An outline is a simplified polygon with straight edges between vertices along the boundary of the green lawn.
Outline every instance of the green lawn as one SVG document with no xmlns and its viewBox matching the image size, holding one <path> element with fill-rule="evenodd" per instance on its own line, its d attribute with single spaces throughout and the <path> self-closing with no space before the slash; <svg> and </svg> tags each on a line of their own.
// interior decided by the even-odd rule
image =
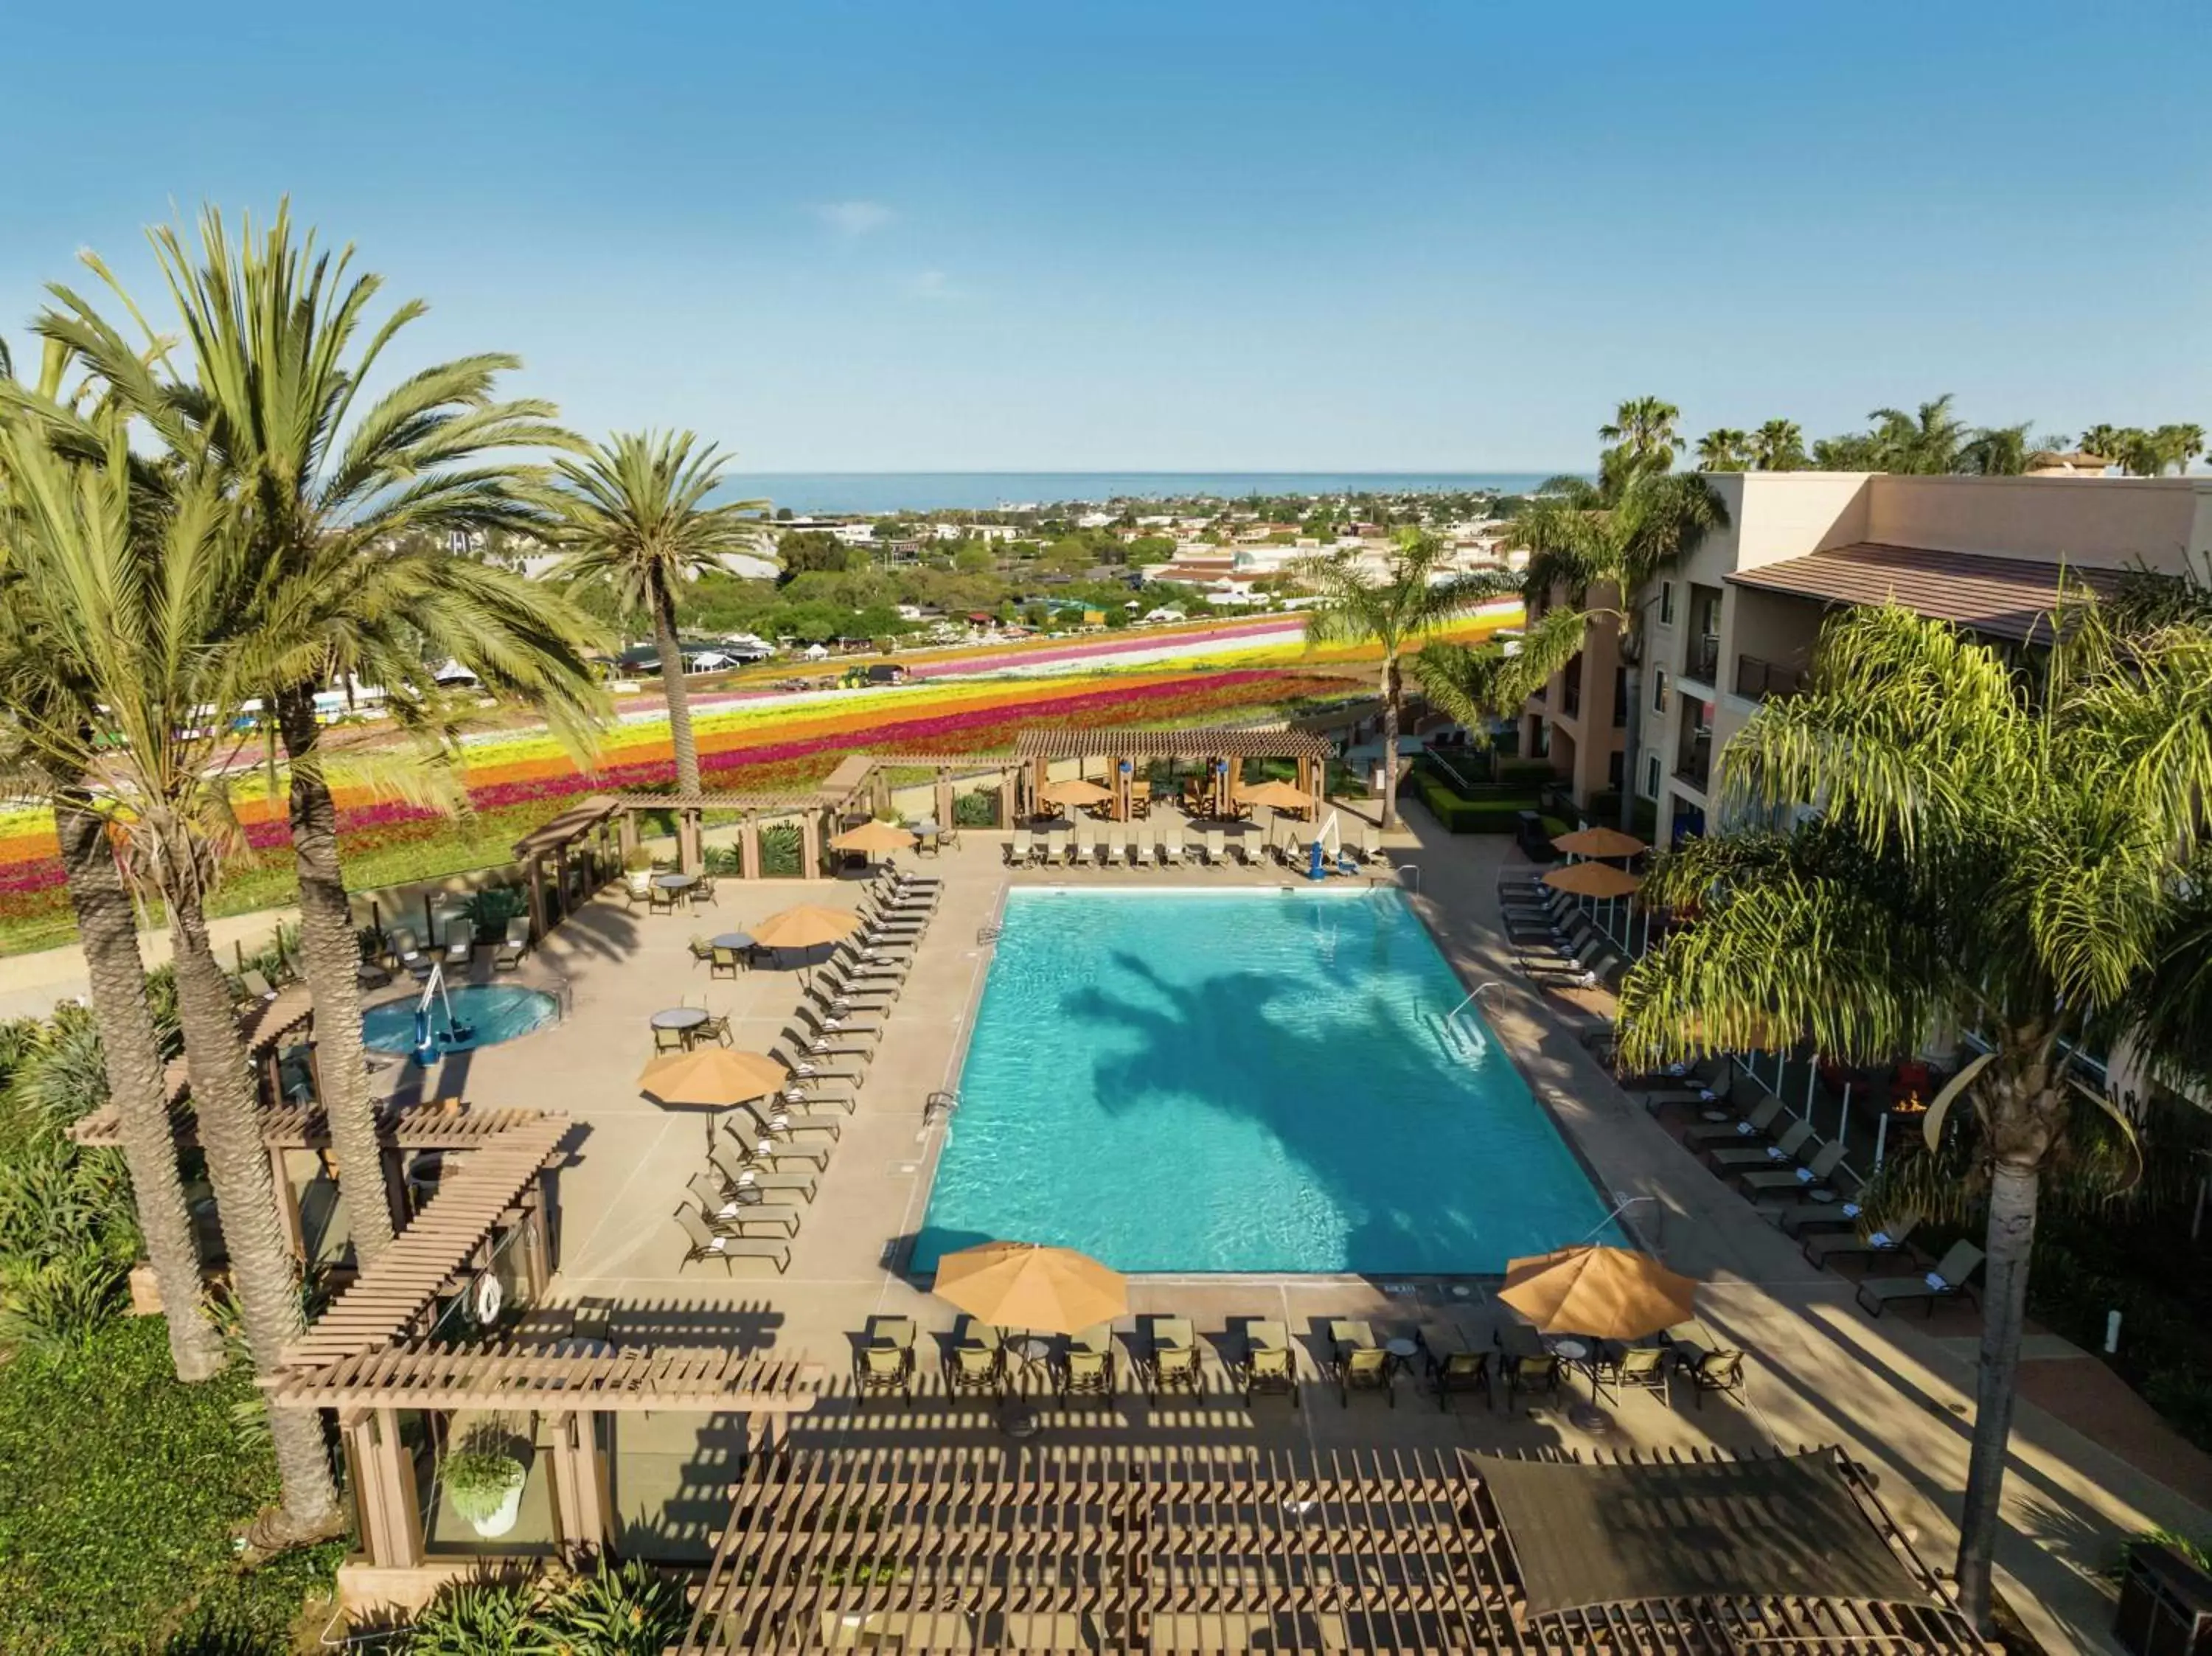
<svg viewBox="0 0 2212 1656">
<path fill-rule="evenodd" d="M 13 1656 L 155 1651 L 170 1656 L 270 1656 L 289 1651 L 307 1598 L 325 1594 L 344 1545 L 337 1542 L 246 1574 L 234 1567 L 231 1534 L 275 1493 L 275 1472 L 264 1443 L 243 1441 L 230 1410 L 254 1390 L 242 1364 L 208 1386 L 183 1386 L 170 1377 L 165 1331 L 157 1317 L 114 1323 L 94 1336 L 84 1351 L 52 1356 L 26 1350 L 0 1357 L 0 1649 Z"/>
</svg>

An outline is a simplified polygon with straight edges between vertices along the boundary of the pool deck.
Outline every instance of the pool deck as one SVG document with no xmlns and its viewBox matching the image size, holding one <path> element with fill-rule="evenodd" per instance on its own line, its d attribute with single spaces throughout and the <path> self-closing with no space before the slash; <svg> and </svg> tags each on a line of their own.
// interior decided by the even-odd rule
<svg viewBox="0 0 2212 1656">
<path fill-rule="evenodd" d="M 563 1111 L 585 1126 L 560 1178 L 558 1300 L 597 1295 L 617 1301 L 617 1338 L 649 1344 L 714 1343 L 821 1359 L 837 1380 L 813 1413 L 794 1417 L 794 1441 L 1000 1441 L 988 1405 L 945 1398 L 929 1336 L 950 1332 L 956 1315 L 893 1269 L 920 1223 L 940 1127 L 923 1125 L 927 1095 L 951 1084 L 991 950 L 978 940 L 1008 882 L 1282 884 L 1279 870 L 1013 871 L 1001 868 L 1002 835 L 970 832 L 963 848 L 918 865 L 947 884 L 863 1087 L 780 1277 L 767 1265 L 679 1267 L 684 1247 L 672 1216 L 704 1156 L 705 1116 L 660 1109 L 637 1095 L 635 1077 L 651 1054 L 648 1016 L 685 998 L 730 1016 L 736 1046 L 757 1049 L 775 1038 L 799 993 L 796 973 L 765 969 L 714 981 L 686 951 L 688 938 L 738 928 L 797 900 L 850 905 L 858 893 L 837 883 L 723 883 L 716 907 L 653 917 L 605 898 L 556 931 L 523 976 L 561 986 L 568 1010 L 559 1028 L 448 1061 L 435 1094 Z M 1872 1320 L 1853 1305 L 1850 1283 L 1819 1271 L 1620 1092 L 1577 1038 L 1584 1008 L 1529 991 L 1513 974 L 1495 907 L 1498 864 L 1519 857 L 1502 838 L 1446 836 L 1421 817 L 1392 846 L 1420 875 L 1415 903 L 1465 982 L 1501 981 L 1484 1013 L 1604 1190 L 1650 1198 L 1627 1215 L 1646 1247 L 1699 1279 L 1704 1338 L 1752 1354 L 1748 1402 L 1629 1395 L 1612 1408 L 1617 1429 L 1602 1439 L 1577 1431 L 1560 1406 L 1456 1399 L 1449 1414 L 1403 1380 L 1395 1405 L 1356 1394 L 1347 1410 L 1319 1374 L 1320 1334 L 1331 1317 L 1368 1317 L 1382 1338 L 1419 1325 L 1480 1344 L 1498 1317 L 1480 1281 L 1342 1277 L 1138 1278 L 1126 1340 L 1152 1314 L 1183 1315 L 1226 1357 L 1245 1319 L 1279 1319 L 1305 1348 L 1302 1408 L 1266 1398 L 1249 1414 L 1214 1364 L 1206 1398 L 1164 1398 L 1157 1410 L 1128 1389 L 1115 1408 L 1044 1411 L 1051 1440 L 1311 1447 L 1454 1446 L 1473 1449 L 1758 1447 L 1842 1442 L 1881 1473 L 1881 1490 L 1935 1563 L 1948 1564 L 1957 1493 L 1963 1487 L 1978 1324 L 1968 1309 Z M 2207 1510 L 2039 1405 L 2069 1392 L 2064 1374 L 2081 1356 L 2044 1336 L 2017 1413 L 2002 1587 L 2049 1651 L 2111 1649 L 2109 1598 L 2092 1580 L 2128 1532 L 2153 1526 L 2212 1532 Z M 709 1524 L 731 1445 L 729 1422 L 657 1415 L 636 1429 L 664 1433 L 668 1488 L 618 1490 L 623 1512 L 683 1498 Z M 844 1379 L 853 1338 L 875 1314 L 910 1316 L 924 1329 L 921 1398 L 856 1410 Z M 2168 1474 L 2204 1496 L 2199 1456 Z"/>
</svg>

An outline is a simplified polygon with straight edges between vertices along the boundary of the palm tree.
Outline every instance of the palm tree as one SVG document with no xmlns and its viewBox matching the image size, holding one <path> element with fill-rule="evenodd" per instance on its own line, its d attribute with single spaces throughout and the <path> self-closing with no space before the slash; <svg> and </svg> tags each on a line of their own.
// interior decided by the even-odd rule
<svg viewBox="0 0 2212 1656">
<path fill-rule="evenodd" d="M 2127 445 L 2128 431 L 2107 423 L 2099 423 L 2084 429 L 2078 442 L 2081 451 L 2113 464 L 2118 464 L 2119 455 Z"/>
<path fill-rule="evenodd" d="M 181 464 L 208 465 L 224 494 L 245 505 L 253 588 L 240 595 L 260 631 L 266 696 L 286 752 L 305 974 L 314 999 L 320 1084 L 358 1258 L 373 1263 L 393 1236 L 362 1039 L 358 948 L 337 842 L 336 804 L 323 762 L 315 692 L 350 679 L 378 683 L 403 717 L 435 704 L 424 657 L 459 658 L 495 688 L 525 688 L 559 715 L 586 707 L 593 691 L 576 646 L 583 625 L 547 588 L 446 551 L 450 537 L 533 527 L 540 515 L 524 500 L 542 471 L 506 458 L 517 451 L 570 442 L 546 403 L 494 401 L 495 379 L 518 360 L 494 354 L 464 358 L 415 372 L 356 415 L 362 387 L 399 331 L 425 311 L 420 300 L 401 305 L 354 353 L 381 278 L 349 273 L 351 250 L 318 255 L 313 232 L 296 244 L 284 205 L 262 240 L 246 221 L 234 252 L 218 210 L 202 214 L 197 261 L 172 228 L 152 232 L 153 250 L 184 325 L 180 347 L 140 351 L 65 288 L 40 329 L 79 356 L 168 442 Z M 91 261 L 134 318 L 142 312 L 97 260 Z"/>
<path fill-rule="evenodd" d="M 570 579 L 611 586 L 625 612 L 647 615 L 653 628 L 668 708 L 679 793 L 696 796 L 702 786 L 677 629 L 676 595 L 681 583 L 703 573 L 725 572 L 732 555 L 763 555 L 766 500 L 706 505 L 727 463 L 714 445 L 700 446 L 695 434 L 618 434 L 580 460 L 562 458 L 556 463 L 564 487 L 551 495 L 556 536 L 569 550 L 556 573 Z"/>
<path fill-rule="evenodd" d="M 1492 576 L 1450 577 L 1439 573 L 1449 548 L 1440 538 L 1413 527 L 1398 531 L 1389 561 L 1379 577 L 1365 571 L 1352 555 L 1321 555 L 1299 561 L 1292 572 L 1319 597 L 1317 604 L 1304 611 L 1305 637 L 1310 645 L 1330 643 L 1378 644 L 1382 653 L 1379 688 L 1383 706 L 1383 788 L 1381 827 L 1396 827 L 1398 743 L 1403 699 L 1402 656 L 1425 638 L 1480 601 L 1511 589 L 1505 581 Z"/>
<path fill-rule="evenodd" d="M 1619 632 L 1627 700 L 1620 822 L 1624 830 L 1633 828 L 1636 767 L 1641 722 L 1640 664 L 1642 658 L 1644 606 L 1635 601 L 1646 586 L 1690 552 L 1707 532 L 1728 525 L 1727 508 L 1711 484 L 1694 474 L 1642 470 L 1630 473 L 1624 485 L 1612 493 L 1568 479 L 1547 488 L 1513 524 L 1508 545 L 1529 554 L 1521 587 L 1532 614 L 1544 610 L 1555 588 L 1565 590 L 1570 608 L 1592 624 L 1612 624 Z M 1589 607 L 1591 588 L 1612 588 L 1617 607 Z"/>
<path fill-rule="evenodd" d="M 2205 450 L 2205 432 L 2202 425 L 2192 423 L 2172 423 L 2160 426 L 2150 434 L 2162 464 L 2172 464 L 2179 474 L 2185 474 L 2191 461 Z"/>
<path fill-rule="evenodd" d="M 1678 429 L 1680 409 L 1662 398 L 1648 396 L 1623 400 L 1618 406 L 1613 421 L 1600 427 L 1598 435 L 1610 446 L 1601 452 L 1601 484 L 1609 489 L 1619 488 L 1629 476 L 1642 470 L 1669 470 L 1682 443 Z"/>
<path fill-rule="evenodd" d="M 1738 471 L 1748 469 L 1752 448 L 1752 439 L 1749 434 L 1741 429 L 1723 428 L 1708 432 L 1698 443 L 1698 470 L 1705 471 Z"/>
<path fill-rule="evenodd" d="M 2063 440 L 2037 439 L 2030 435 L 2031 422 L 2007 427 L 1977 428 L 1960 452 L 1958 469 L 1971 474 L 1984 476 L 2020 476 L 2026 471 L 2029 457 L 2037 451 L 2061 447 Z"/>
<path fill-rule="evenodd" d="M 0 467 L 9 477 L 8 537 L 15 626 L 34 636 L 50 659 L 33 688 L 58 682 L 82 688 L 74 707 L 4 695 L 20 740 L 47 775 L 88 778 L 97 787 L 82 797 L 125 838 L 137 877 L 149 883 L 168 909 L 191 1091 L 248 1344 L 258 1375 L 272 1375 L 303 1327 L 299 1278 L 280 1223 L 255 1093 L 228 984 L 210 943 L 204 908 L 233 819 L 222 791 L 217 732 L 228 731 L 240 699 L 226 626 L 250 567 L 235 508 L 206 477 L 174 476 L 166 494 L 150 488 L 119 417 L 103 422 L 98 456 L 60 452 L 58 434 L 81 439 L 86 429 L 60 408 L 40 418 L 16 407 L 0 425 Z M 313 1410 L 268 1410 L 283 1494 L 282 1506 L 255 1526 L 264 1545 L 293 1544 L 343 1527 L 319 1419 Z"/>
<path fill-rule="evenodd" d="M 1912 475 L 1942 475 L 1957 470 L 1960 453 L 1968 440 L 1970 428 L 1953 413 L 1954 394 L 1946 393 L 1933 400 L 1920 403 L 1914 414 L 1893 408 L 1877 409 L 1869 416 L 1875 423 L 1875 436 L 1883 470 Z"/>
<path fill-rule="evenodd" d="M 2076 1092 L 2091 1092 L 2073 1058 L 2130 1037 L 2154 1066 L 2188 1062 L 2186 1018 L 2161 1024 L 2149 1010 L 2206 979 L 2201 937 L 2194 970 L 2176 970 L 2179 893 L 2205 889 L 2204 791 L 2212 786 L 2212 628 L 2196 620 L 2124 628 L 2086 600 L 2072 602 L 2055 641 L 2027 667 L 1942 623 L 1892 607 L 1848 611 L 1823 630 L 1808 695 L 1765 703 L 1722 755 L 1715 821 L 1768 822 L 1800 802 L 1820 801 L 1819 816 L 1789 834 L 1759 828 L 1691 840 L 1659 859 L 1646 885 L 1656 901 L 1698 917 L 1632 970 L 1622 988 L 1622 1062 L 1635 1067 L 1700 1051 L 1747 1051 L 1806 1033 L 1815 1050 L 1846 1062 L 1881 1063 L 1918 1049 L 1933 1031 L 1970 1031 L 1987 1046 L 1935 1100 L 1926 1121 L 1931 1144 L 1960 1099 L 1972 1113 L 1988 1209 L 1985 1319 L 1958 1573 L 1966 1608 L 1984 1624 L 2040 1179 L 2061 1149 Z"/>
<path fill-rule="evenodd" d="M 1778 418 L 1765 421 L 1752 436 L 1750 451 L 1753 467 L 1759 470 L 1778 471 L 1802 469 L 1808 464 L 1802 428 L 1794 422 Z"/>
<path fill-rule="evenodd" d="M 106 1095 L 116 1110 L 141 1234 L 162 1301 L 173 1368 L 182 1381 L 202 1381 L 221 1371 L 226 1359 L 217 1331 L 205 1313 L 200 1262 L 183 1190 L 167 1097 L 163 1053 L 148 995 L 132 903 L 83 773 L 58 781 L 42 769 L 35 745 L 21 739 L 25 720 L 86 721 L 94 707 L 85 687 L 56 672 L 61 664 L 30 623 L 36 609 L 23 600 L 21 572 L 9 558 L 11 505 L 4 463 L 0 464 L 0 706 L 15 711 L 0 725 L 0 768 L 51 800 L 100 1034 Z M 50 349 L 33 397 L 48 400 L 59 391 L 64 355 Z M 4 341 L 0 341 L 0 381 L 9 380 L 12 366 Z"/>
</svg>

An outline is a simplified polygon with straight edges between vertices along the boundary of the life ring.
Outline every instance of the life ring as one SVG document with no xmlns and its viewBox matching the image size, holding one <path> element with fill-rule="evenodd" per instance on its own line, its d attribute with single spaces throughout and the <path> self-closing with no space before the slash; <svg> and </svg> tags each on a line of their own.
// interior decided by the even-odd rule
<svg viewBox="0 0 2212 1656">
<path fill-rule="evenodd" d="M 495 1322 L 504 1306 L 504 1291 L 502 1284 L 494 1274 L 487 1273 L 477 1278 L 471 1293 L 471 1307 L 477 1322 L 482 1326 Z"/>
</svg>

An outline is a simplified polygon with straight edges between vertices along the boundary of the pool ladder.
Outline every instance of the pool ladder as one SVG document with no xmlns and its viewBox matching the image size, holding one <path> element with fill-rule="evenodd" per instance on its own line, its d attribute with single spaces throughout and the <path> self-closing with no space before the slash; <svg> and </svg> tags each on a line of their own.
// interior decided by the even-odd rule
<svg viewBox="0 0 2212 1656">
<path fill-rule="evenodd" d="M 957 1090 L 937 1090 L 929 1094 L 925 1102 L 924 1115 L 925 1128 L 941 1117 L 948 1116 L 957 1111 L 960 1101 Z"/>
<path fill-rule="evenodd" d="M 1445 1044 L 1463 1064 L 1479 1062 L 1488 1050 L 1488 1037 L 1481 1028 L 1462 1023 L 1461 1016 L 1487 991 L 1504 986 L 1499 980 L 1488 980 L 1478 986 L 1442 1018 L 1440 1025 Z"/>
</svg>

